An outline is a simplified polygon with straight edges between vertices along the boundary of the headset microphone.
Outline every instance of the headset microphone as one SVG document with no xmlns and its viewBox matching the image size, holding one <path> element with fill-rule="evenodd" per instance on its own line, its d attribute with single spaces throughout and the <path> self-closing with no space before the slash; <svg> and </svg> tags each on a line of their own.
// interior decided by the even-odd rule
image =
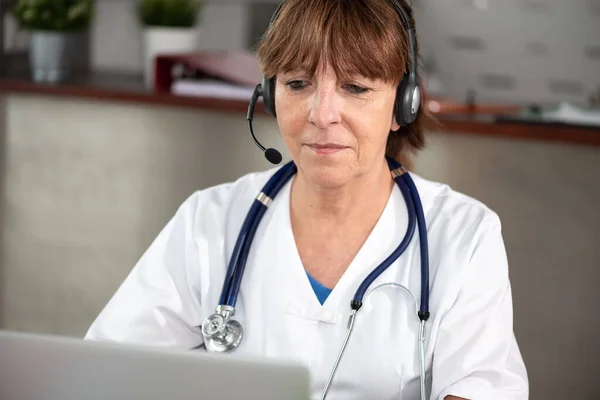
<svg viewBox="0 0 600 400">
<path fill-rule="evenodd" d="M 249 126 L 250 133 L 255 143 L 264 153 L 266 159 L 273 164 L 279 164 L 282 160 L 282 156 L 280 152 L 273 148 L 269 148 L 267 149 L 257 140 L 253 131 L 252 121 L 254 113 L 254 109 L 257 101 L 260 96 L 262 96 L 262 85 L 258 84 L 255 89 L 249 104 L 247 115 L 247 119 Z"/>
</svg>

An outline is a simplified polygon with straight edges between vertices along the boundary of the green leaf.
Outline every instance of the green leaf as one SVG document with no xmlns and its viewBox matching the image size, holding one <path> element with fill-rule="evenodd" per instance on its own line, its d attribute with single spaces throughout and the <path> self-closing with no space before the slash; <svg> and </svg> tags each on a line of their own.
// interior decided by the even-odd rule
<svg viewBox="0 0 600 400">
<path fill-rule="evenodd" d="M 148 26 L 175 27 L 192 27 L 196 24 L 198 14 L 202 8 L 203 4 L 203 0 L 141 0 L 138 5 L 138 10 L 140 18 L 142 24 Z"/>
<path fill-rule="evenodd" d="M 80 31 L 86 29 L 94 18 L 94 0 L 17 0 L 11 11 L 21 26 L 26 29 L 33 30 L 64 31 Z"/>
</svg>

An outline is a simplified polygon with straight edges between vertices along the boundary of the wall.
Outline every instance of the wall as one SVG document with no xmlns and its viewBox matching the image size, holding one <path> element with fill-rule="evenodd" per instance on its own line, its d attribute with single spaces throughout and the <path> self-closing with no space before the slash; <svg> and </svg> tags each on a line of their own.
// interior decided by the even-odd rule
<svg viewBox="0 0 600 400">
<path fill-rule="evenodd" d="M 95 17 L 90 29 L 89 38 L 83 38 L 78 55 L 82 52 L 86 53 L 84 62 L 79 64 L 89 65 L 93 70 L 107 70 L 142 74 L 143 68 L 143 44 L 142 27 L 138 19 L 136 7 L 139 0 L 96 0 Z M 198 25 L 199 49 L 242 49 L 248 47 L 249 24 L 252 20 L 252 10 L 264 8 L 264 2 L 254 8 L 248 0 L 205 0 L 203 9 L 198 16 Z M 0 25 L 3 25 L 2 36 L 5 63 L 10 71 L 26 68 L 26 52 L 28 40 L 28 32 L 20 29 L 14 18 L 8 11 L 9 7 L 5 0 L 0 0 L 0 14 L 5 13 Z"/>
<path fill-rule="evenodd" d="M 600 239 L 600 148 L 594 148 L 538 142 L 505 140 L 493 138 L 443 134 L 430 137 L 430 146 L 416 161 L 415 170 L 431 179 L 449 183 L 453 188 L 481 200 L 499 214 L 509 261 L 514 305 L 514 320 L 516 335 L 529 372 L 532 400 L 579 399 L 591 400 L 600 399 L 600 382 L 596 379 L 600 366 L 600 342 L 597 338 L 600 331 L 600 313 L 594 310 L 600 302 L 600 293 L 595 289 L 599 281 Z"/>
<path fill-rule="evenodd" d="M 243 115 L 140 105 L 9 95 L 0 103 L 2 129 L 0 204 L 0 328 L 82 336 L 144 250 L 180 204 L 194 190 L 231 180 L 247 172 L 270 167 L 251 141 Z M 428 179 L 446 182 L 458 190 L 482 200 L 500 214 L 508 254 L 515 306 L 515 330 L 530 373 L 532 400 L 600 399 L 600 384 L 596 375 L 600 368 L 599 314 L 600 294 L 597 290 L 600 230 L 600 148 L 453 134 L 430 134 L 428 148 L 416 159 L 416 171 Z M 256 133 L 266 145 L 284 149 L 274 119 L 256 118 Z"/>
<path fill-rule="evenodd" d="M 5 122 L 2 126 L 4 148 L 0 205 L 2 244 L 0 250 L 0 265 L 4 282 L 0 290 L 0 327 L 82 336 L 94 317 L 146 247 L 184 199 L 197 189 L 234 179 L 250 170 L 270 167 L 247 133 L 247 122 L 242 114 L 231 115 L 199 110 L 189 111 L 157 107 L 74 100 L 12 96 L 4 99 Z M 283 147 L 273 123 L 265 125 L 264 118 L 256 117 L 256 133 L 267 144 Z"/>
<path fill-rule="evenodd" d="M 414 5 L 421 47 L 421 55 L 426 68 L 440 79 L 442 86 L 434 93 L 464 99 L 470 89 L 477 91 L 480 100 L 523 103 L 568 101 L 585 102 L 594 88 L 600 88 L 600 0 L 504 0 L 500 1 L 480 0 L 414 0 Z M 90 64 L 93 69 L 104 69 L 142 73 L 142 32 L 135 10 L 136 0 L 97 0 L 97 14 L 90 33 Z M 205 7 L 199 16 L 199 41 L 201 49 L 249 49 L 263 32 L 279 0 L 207 0 Z M 9 33 L 5 38 L 12 46 L 23 46 L 26 41 Z"/>
<path fill-rule="evenodd" d="M 142 29 L 138 21 L 135 7 L 137 3 L 133 0 L 98 0 L 96 8 L 98 14 L 92 29 L 92 47 L 91 66 L 96 69 L 138 72 L 143 71 L 142 52 Z M 205 2 L 205 6 L 199 15 L 198 23 L 199 49 L 246 49 L 248 30 L 248 9 L 249 5 L 242 1 L 228 1 L 214 0 Z"/>
<path fill-rule="evenodd" d="M 500 1 L 482 0 L 415 0 L 418 30 L 423 49 L 422 56 L 427 63 L 438 72 L 444 84 L 444 93 L 454 97 L 464 99 L 469 88 L 476 90 L 482 100 L 518 102 L 553 102 L 563 100 L 585 103 L 593 88 L 600 89 L 600 0 L 504 0 Z"/>
<path fill-rule="evenodd" d="M 475 90 L 482 101 L 535 102 L 549 102 L 566 101 L 585 102 L 593 88 L 600 88 L 600 0 L 505 0 L 501 1 L 479 0 L 416 0 L 414 4 L 423 58 L 426 68 L 435 72 L 442 82 L 442 94 L 463 100 L 470 89 Z M 96 68 L 141 71 L 141 33 L 135 16 L 133 0 L 98 0 L 98 17 L 93 29 L 92 66 Z M 250 47 L 262 33 L 278 1 L 231 0 L 227 1 L 209 1 L 201 15 L 199 32 L 202 49 L 240 49 Z"/>
</svg>

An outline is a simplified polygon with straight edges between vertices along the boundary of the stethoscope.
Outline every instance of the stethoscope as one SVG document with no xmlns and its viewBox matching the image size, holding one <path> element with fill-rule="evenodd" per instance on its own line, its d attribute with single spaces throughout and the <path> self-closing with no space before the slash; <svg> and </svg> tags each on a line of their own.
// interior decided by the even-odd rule
<svg viewBox="0 0 600 400">
<path fill-rule="evenodd" d="M 253 202 L 240 230 L 227 270 L 219 302 L 215 312 L 202 323 L 201 330 L 206 349 L 211 352 L 226 353 L 235 350 L 241 343 L 243 336 L 243 328 L 239 322 L 232 319 L 235 313 L 235 307 L 250 247 L 261 219 L 277 194 L 297 172 L 297 167 L 292 161 L 277 170 L 268 181 Z M 368 289 L 377 278 L 404 253 L 414 235 L 416 226 L 418 226 L 420 247 L 421 273 L 421 294 L 420 305 L 415 309 L 420 322 L 418 341 L 420 369 L 421 399 L 425 400 L 425 324 L 429 316 L 429 264 L 426 223 L 420 198 L 413 180 L 401 164 L 390 158 L 386 158 L 391 174 L 401 191 L 408 209 L 408 228 L 403 239 L 394 252 L 390 255 L 366 277 L 357 290 L 351 302 L 351 312 L 348 322 L 346 336 L 324 388 L 321 399 L 326 397 L 354 327 L 356 316 L 363 304 L 363 300 Z M 383 287 L 393 286 L 401 288 L 408 292 L 417 305 L 415 297 L 406 287 L 395 283 L 386 283 L 373 288 L 368 294 Z"/>
</svg>

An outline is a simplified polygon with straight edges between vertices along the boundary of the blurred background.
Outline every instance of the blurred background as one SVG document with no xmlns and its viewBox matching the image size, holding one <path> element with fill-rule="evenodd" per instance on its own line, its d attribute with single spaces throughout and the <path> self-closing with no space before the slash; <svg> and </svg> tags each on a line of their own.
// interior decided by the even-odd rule
<svg viewBox="0 0 600 400">
<path fill-rule="evenodd" d="M 277 0 L 207 0 L 199 4 L 186 0 L 56 0 L 14 1 L 0 0 L 0 315 L 0 329 L 81 337 L 144 251 L 184 199 L 196 190 L 235 179 L 249 172 L 271 168 L 248 136 L 245 112 L 254 85 L 261 78 L 251 52 L 277 5 Z M 423 82 L 429 96 L 425 106 L 440 120 L 440 128 L 428 134 L 428 147 L 415 158 L 413 170 L 427 179 L 445 182 L 457 190 L 481 200 L 501 216 L 513 288 L 515 333 L 529 371 L 532 399 L 600 399 L 600 312 L 600 114 L 600 0 L 414 0 Z M 264 144 L 284 150 L 275 121 L 257 108 L 255 130 Z"/>
</svg>

